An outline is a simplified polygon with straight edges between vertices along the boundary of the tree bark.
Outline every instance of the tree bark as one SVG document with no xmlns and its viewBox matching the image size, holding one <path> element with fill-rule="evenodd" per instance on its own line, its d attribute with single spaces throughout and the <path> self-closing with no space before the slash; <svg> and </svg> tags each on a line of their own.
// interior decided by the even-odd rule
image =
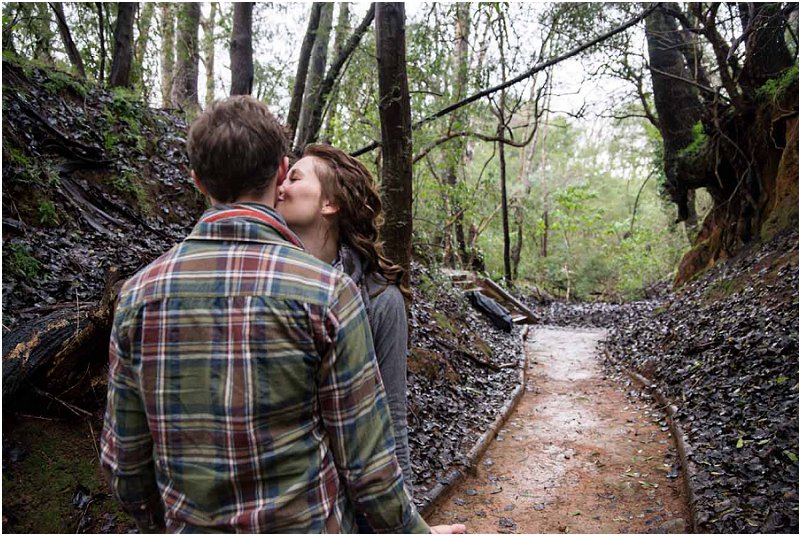
<svg viewBox="0 0 801 536">
<path fill-rule="evenodd" d="M 462 99 L 467 90 L 469 36 L 470 22 L 470 4 L 457 4 L 455 25 L 456 35 L 453 59 L 453 78 L 456 82 L 455 100 Z M 464 229 L 464 219 L 463 210 L 459 199 L 452 199 L 452 209 L 454 222 L 452 231 L 455 236 L 458 254 L 462 265 L 466 267 L 468 260 L 468 255 Z M 461 161 L 464 155 L 465 147 L 464 141 L 460 139 L 456 145 L 456 149 L 459 153 L 458 159 L 451 159 L 446 174 L 446 178 L 451 192 L 455 192 L 458 181 L 456 162 Z M 469 120 L 468 115 L 462 112 L 458 112 L 453 115 L 453 120 L 448 128 L 465 129 Z M 451 229 L 445 229 L 450 242 Z"/>
<path fill-rule="evenodd" d="M 340 57 L 345 46 L 348 34 L 350 31 L 349 17 L 350 13 L 349 4 L 341 1 L 338 5 L 337 23 L 335 27 L 334 48 L 334 57 Z M 333 137 L 333 127 L 334 123 L 333 119 L 337 116 L 338 103 L 336 99 L 336 92 L 332 92 L 331 97 L 331 102 L 323 130 L 323 141 L 330 144 Z"/>
<path fill-rule="evenodd" d="M 160 21 L 161 43 L 160 59 L 161 63 L 161 84 L 162 106 L 166 107 L 171 104 L 171 94 L 174 76 L 175 56 L 175 17 L 173 4 L 163 2 L 160 6 Z"/>
<path fill-rule="evenodd" d="M 307 28 L 301 48 L 298 65 L 292 95 L 290 106 L 287 117 L 287 124 L 289 139 L 294 142 L 296 132 L 298 119 L 299 119 L 312 49 L 314 45 L 319 24 L 322 2 L 313 3 Z"/>
<path fill-rule="evenodd" d="M 379 106 L 383 152 L 382 173 L 382 198 L 385 214 L 385 220 L 381 228 L 381 235 L 389 258 L 406 270 L 404 283 L 408 284 L 411 255 L 412 217 L 412 148 L 411 113 L 406 66 L 405 12 L 403 3 L 378 3 L 375 8 L 375 21 L 379 86 Z"/>
<path fill-rule="evenodd" d="M 77 72 L 82 78 L 86 78 L 85 70 L 82 58 L 72 38 L 71 32 L 66 20 L 62 2 L 50 2 L 50 6 L 56 16 L 56 20 L 60 35 L 70 62 Z"/>
<path fill-rule="evenodd" d="M 215 47 L 215 30 L 216 18 L 218 6 L 218 2 L 210 2 L 210 12 L 208 20 L 203 24 L 204 34 L 204 55 L 205 77 L 205 104 L 207 108 L 213 102 L 215 94 L 214 87 Z"/>
<path fill-rule="evenodd" d="M 784 36 L 785 19 L 783 15 L 781 3 L 753 3 L 753 11 L 744 22 L 746 28 L 750 28 L 746 42 L 746 54 L 740 83 L 753 93 L 769 79 L 776 77 L 792 64 L 793 60 L 787 47 Z M 741 6 L 740 11 L 743 16 L 748 12 Z"/>
<path fill-rule="evenodd" d="M 190 114 L 195 114 L 199 110 L 198 91 L 199 53 L 198 39 L 200 16 L 200 3 L 188 2 L 180 5 L 178 14 L 176 47 L 177 65 L 172 87 L 171 98 L 173 106 L 179 107 Z"/>
<path fill-rule="evenodd" d="M 310 130 L 313 110 L 318 104 L 320 94 L 319 91 L 325 72 L 328 53 L 328 46 L 333 16 L 333 3 L 325 3 L 322 7 L 314 45 L 312 49 L 309 70 L 307 76 L 297 129 L 296 152 L 300 152 L 307 143 L 314 140 L 310 136 Z"/>
<path fill-rule="evenodd" d="M 113 57 L 109 81 L 109 87 L 126 87 L 130 85 L 131 74 L 131 70 L 133 62 L 133 29 L 135 14 L 138 4 L 131 2 L 118 2 L 118 9 L 117 20 L 115 25 Z"/>
<path fill-rule="evenodd" d="M 254 73 L 252 39 L 252 16 L 254 3 L 250 2 L 234 3 L 233 27 L 230 48 L 231 76 L 232 78 L 230 95 L 251 94 L 252 90 Z"/>
<path fill-rule="evenodd" d="M 100 57 L 98 79 L 102 85 L 105 78 L 105 62 L 106 58 L 105 35 L 105 29 L 103 5 L 100 1 L 95 3 L 97 9 L 98 17 L 99 50 Z"/>
<path fill-rule="evenodd" d="M 658 116 L 659 129 L 662 136 L 665 150 L 664 163 L 666 178 L 666 190 L 678 207 L 678 221 L 685 221 L 689 214 L 687 195 L 688 186 L 679 178 L 677 169 L 679 153 L 693 141 L 693 126 L 701 119 L 701 104 L 697 90 L 694 86 L 684 83 L 676 83 L 675 78 L 692 79 L 686 65 L 682 50 L 684 43 L 675 19 L 662 9 L 656 9 L 646 19 L 646 38 L 648 43 L 649 63 L 652 78 L 654 101 Z"/>
</svg>

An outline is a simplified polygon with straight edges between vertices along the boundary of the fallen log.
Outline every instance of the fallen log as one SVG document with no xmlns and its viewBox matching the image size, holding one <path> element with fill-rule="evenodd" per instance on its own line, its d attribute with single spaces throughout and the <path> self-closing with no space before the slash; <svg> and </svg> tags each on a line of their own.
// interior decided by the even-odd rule
<svg viewBox="0 0 801 536">
<path fill-rule="evenodd" d="M 80 399 L 91 386 L 93 377 L 106 367 L 107 349 L 115 300 L 122 282 L 116 269 L 111 269 L 107 275 L 106 289 L 100 302 L 66 304 L 62 307 L 34 321 L 5 334 L 3 338 L 3 404 L 16 405 L 30 393 L 46 393 L 59 400 L 72 401 Z"/>
</svg>

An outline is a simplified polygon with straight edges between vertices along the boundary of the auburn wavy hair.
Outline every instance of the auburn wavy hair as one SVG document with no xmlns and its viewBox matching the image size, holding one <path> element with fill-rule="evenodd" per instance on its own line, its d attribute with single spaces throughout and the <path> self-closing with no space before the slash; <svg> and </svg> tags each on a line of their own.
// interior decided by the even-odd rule
<svg viewBox="0 0 801 536">
<path fill-rule="evenodd" d="M 326 144 L 312 144 L 305 147 L 303 157 L 310 156 L 320 159 L 315 166 L 321 185 L 323 196 L 339 208 L 337 222 L 340 239 L 355 250 L 366 262 L 365 275 L 376 272 L 383 276 L 389 282 L 398 285 L 407 302 L 411 297 L 411 291 L 402 284 L 404 269 L 387 258 L 379 237 L 378 229 L 383 220 L 381 199 L 373 177 L 369 171 L 360 161 L 341 150 Z"/>
</svg>

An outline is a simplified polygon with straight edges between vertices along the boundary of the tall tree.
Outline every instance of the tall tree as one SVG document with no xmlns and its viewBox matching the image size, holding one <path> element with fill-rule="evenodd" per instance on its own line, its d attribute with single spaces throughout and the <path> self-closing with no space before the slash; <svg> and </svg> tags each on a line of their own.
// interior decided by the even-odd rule
<svg viewBox="0 0 801 536">
<path fill-rule="evenodd" d="M 334 57 L 338 57 L 342 52 L 346 44 L 346 40 L 350 30 L 349 18 L 350 10 L 348 2 L 339 2 L 338 6 L 337 23 L 335 27 L 334 48 Z M 335 97 L 335 92 L 332 92 L 330 104 L 330 110 L 327 116 L 324 131 L 323 139 L 325 143 L 330 143 L 333 133 L 333 119 L 337 114 L 338 103 Z"/>
<path fill-rule="evenodd" d="M 501 205 L 503 242 L 504 279 L 507 284 L 512 284 L 511 257 L 511 249 L 506 172 L 505 141 L 505 135 L 507 127 L 506 106 L 506 88 L 501 89 L 497 112 L 498 116 L 498 146 L 501 193 Z M 505 51 L 506 23 L 504 15 L 500 14 L 498 18 L 498 45 L 500 56 L 501 79 L 506 79 L 506 60 Z"/>
<path fill-rule="evenodd" d="M 319 99 L 319 89 L 324 77 L 328 54 L 328 49 L 333 18 L 333 3 L 324 3 L 321 8 L 320 17 L 315 39 L 311 54 L 309 69 L 304 90 L 304 95 L 297 128 L 298 132 L 297 136 L 296 149 L 301 150 L 311 140 L 310 129 L 313 110 Z"/>
<path fill-rule="evenodd" d="M 317 30 L 319 25 L 320 15 L 323 4 L 322 2 L 314 2 L 312 6 L 307 29 L 303 40 L 299 57 L 290 106 L 287 117 L 287 123 L 289 139 L 294 141 L 301 109 L 311 53 L 316 39 Z"/>
<path fill-rule="evenodd" d="M 701 118 L 701 111 L 698 91 L 694 85 L 676 83 L 676 78 L 688 80 L 690 76 L 682 51 L 683 39 L 676 20 L 664 10 L 658 8 L 646 18 L 646 34 L 653 87 L 653 97 L 658 113 L 659 130 L 662 136 L 665 149 L 664 158 L 667 190 L 678 207 L 680 221 L 686 220 L 689 215 L 687 188 L 678 177 L 677 159 L 681 150 L 693 141 L 693 127 Z"/>
<path fill-rule="evenodd" d="M 231 79 L 231 95 L 248 94 L 252 92 L 254 72 L 252 38 L 252 17 L 254 2 L 240 2 L 234 4 L 233 26 L 230 47 Z"/>
<path fill-rule="evenodd" d="M 198 37 L 201 12 L 199 3 L 193 2 L 188 2 L 181 5 L 178 12 L 176 50 L 177 63 L 172 88 L 171 96 L 172 104 L 192 114 L 196 113 L 199 109 L 198 93 L 199 49 Z"/>
<path fill-rule="evenodd" d="M 469 46 L 470 14 L 470 5 L 466 3 L 456 4 L 455 21 L 455 39 L 452 64 L 453 72 L 451 78 L 454 82 L 455 91 L 452 100 L 457 101 L 462 99 L 467 93 L 469 66 L 468 56 Z M 464 227 L 464 212 L 459 198 L 451 199 L 452 215 L 449 220 L 453 222 L 451 228 L 445 229 L 448 243 L 452 243 L 450 236 L 455 235 L 458 256 L 463 266 L 467 263 L 468 259 Z M 457 138 L 454 149 L 458 157 L 449 159 L 446 174 L 446 179 L 451 195 L 455 195 L 458 178 L 457 164 L 461 161 L 465 151 L 464 138 Z M 466 129 L 469 118 L 463 108 L 452 114 L 449 126 L 449 131 Z M 454 255 L 447 255 L 444 261 L 447 265 L 454 266 Z"/>
<path fill-rule="evenodd" d="M 131 2 L 118 2 L 117 17 L 114 34 L 114 42 L 113 57 L 109 81 L 110 87 L 124 87 L 130 85 L 131 69 L 133 61 L 133 30 L 135 15 L 138 4 Z"/>
<path fill-rule="evenodd" d="M 412 149 L 411 110 L 406 65 L 405 11 L 403 3 L 398 2 L 378 3 L 375 7 L 375 20 L 379 91 L 379 110 L 381 122 L 382 156 L 382 199 L 385 212 L 385 219 L 380 231 L 389 258 L 406 269 L 406 283 L 408 284 L 411 255 L 412 221 Z"/>
<path fill-rule="evenodd" d="M 205 86 L 206 86 L 205 105 L 208 107 L 213 101 L 215 96 L 214 85 L 215 53 L 215 28 L 218 2 L 210 2 L 210 13 L 208 19 L 201 22 L 204 32 L 204 46 Z"/>
<path fill-rule="evenodd" d="M 134 61 L 131 74 L 131 85 L 141 85 L 146 102 L 149 99 L 149 86 L 145 81 L 145 58 L 147 50 L 147 46 L 150 39 L 150 30 L 155 9 L 156 3 L 148 2 L 142 5 L 137 23 L 137 35 L 134 52 Z"/>
<path fill-rule="evenodd" d="M 174 76 L 175 56 L 175 22 L 174 5 L 170 3 L 160 3 L 160 22 L 161 44 L 160 54 L 161 70 L 161 82 L 162 106 L 166 107 L 171 104 L 171 94 Z"/>
<path fill-rule="evenodd" d="M 49 4 L 55 15 L 57 24 L 61 38 L 71 64 L 76 71 L 82 78 L 86 78 L 85 70 L 82 58 L 73 40 L 70 29 L 65 16 L 62 2 L 50 2 Z"/>
<path fill-rule="evenodd" d="M 105 70 L 106 54 L 105 37 L 106 33 L 105 28 L 105 22 L 104 7 L 102 2 L 95 2 L 98 16 L 99 53 L 100 57 L 98 79 L 102 83 L 105 79 Z"/>
</svg>

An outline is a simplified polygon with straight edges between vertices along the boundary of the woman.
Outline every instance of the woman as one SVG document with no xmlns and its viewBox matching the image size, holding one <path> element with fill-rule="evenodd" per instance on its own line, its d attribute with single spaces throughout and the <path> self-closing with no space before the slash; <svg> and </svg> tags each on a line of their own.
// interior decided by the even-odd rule
<svg viewBox="0 0 801 536">
<path fill-rule="evenodd" d="M 405 298 L 410 296 L 409 290 L 400 286 L 403 269 L 389 261 L 384 255 L 377 231 L 381 209 L 381 201 L 371 174 L 362 163 L 340 150 L 327 145 L 308 145 L 302 158 L 292 166 L 285 181 L 279 186 L 276 207 L 292 230 L 298 235 L 308 252 L 349 274 L 360 289 L 369 317 L 379 369 L 386 390 L 396 444 L 396 452 L 409 493 L 412 489 L 412 474 L 410 466 L 407 430 L 406 402 L 407 323 Z"/>
</svg>

